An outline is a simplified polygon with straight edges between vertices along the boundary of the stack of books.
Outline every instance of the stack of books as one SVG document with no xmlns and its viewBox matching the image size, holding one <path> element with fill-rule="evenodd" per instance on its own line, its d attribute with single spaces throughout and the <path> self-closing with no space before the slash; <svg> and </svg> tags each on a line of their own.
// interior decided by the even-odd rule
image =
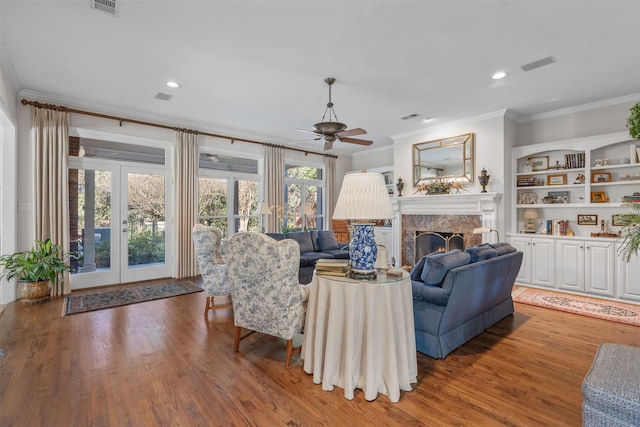
<svg viewBox="0 0 640 427">
<path fill-rule="evenodd" d="M 316 263 L 316 273 L 320 275 L 342 276 L 344 277 L 348 276 L 350 269 L 349 264 L 349 260 L 343 259 L 318 259 Z"/>
</svg>

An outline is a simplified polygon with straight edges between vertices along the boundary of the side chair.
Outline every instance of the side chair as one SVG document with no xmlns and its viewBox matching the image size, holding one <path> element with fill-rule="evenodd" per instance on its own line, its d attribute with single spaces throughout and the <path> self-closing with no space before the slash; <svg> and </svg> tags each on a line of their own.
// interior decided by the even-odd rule
<svg viewBox="0 0 640 427">
<path fill-rule="evenodd" d="M 205 286 L 206 302 L 204 316 L 207 320 L 209 310 L 224 309 L 232 308 L 232 302 L 224 304 L 214 305 L 215 297 L 231 296 L 231 287 L 226 278 L 226 266 L 221 254 L 222 232 L 219 228 L 196 224 L 192 230 L 192 239 L 194 243 L 198 265 Z"/>
<path fill-rule="evenodd" d="M 238 352 L 240 341 L 256 332 L 275 336 L 286 340 L 285 367 L 289 368 L 292 355 L 300 354 L 301 346 L 293 347 L 293 336 L 303 333 L 309 287 L 298 283 L 298 274 L 300 254 L 299 244 L 295 240 L 289 239 L 278 241 L 262 233 L 248 232 L 234 234 L 225 244 L 225 252 L 227 256 L 227 277 L 231 285 L 235 328 L 234 352 Z M 250 331 L 242 336 L 242 328 Z"/>
</svg>

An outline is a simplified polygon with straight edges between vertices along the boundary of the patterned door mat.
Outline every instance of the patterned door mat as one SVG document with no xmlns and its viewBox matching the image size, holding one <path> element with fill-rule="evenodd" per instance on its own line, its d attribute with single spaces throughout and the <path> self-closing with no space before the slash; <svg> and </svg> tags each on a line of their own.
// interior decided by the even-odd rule
<svg viewBox="0 0 640 427">
<path fill-rule="evenodd" d="M 127 286 L 116 290 L 105 290 L 88 293 L 73 295 L 66 297 L 63 306 L 63 315 L 67 315 L 81 313 L 149 301 L 198 292 L 203 291 L 202 288 L 190 282 L 169 282 L 163 283 Z"/>
<path fill-rule="evenodd" d="M 592 317 L 636 326 L 640 326 L 640 305 L 612 301 L 576 295 L 530 288 L 519 288 L 513 291 L 513 300 L 516 302 Z"/>
</svg>

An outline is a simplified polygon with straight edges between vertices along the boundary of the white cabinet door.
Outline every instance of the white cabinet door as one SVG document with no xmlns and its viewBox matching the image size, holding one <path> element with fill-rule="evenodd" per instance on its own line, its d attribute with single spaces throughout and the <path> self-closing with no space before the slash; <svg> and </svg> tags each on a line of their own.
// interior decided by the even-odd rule
<svg viewBox="0 0 640 427">
<path fill-rule="evenodd" d="M 531 238 L 531 284 L 548 287 L 555 288 L 555 241 L 551 239 L 545 239 Z"/>
<path fill-rule="evenodd" d="M 640 258 L 638 255 L 634 255 L 628 264 L 621 256 L 616 256 L 616 281 L 618 288 L 616 294 L 617 297 L 639 301 L 640 301 Z M 618 254 L 620 245 L 616 245 L 616 254 Z"/>
<path fill-rule="evenodd" d="M 556 265 L 556 281 L 558 289 L 563 289 L 575 291 L 584 291 L 585 277 L 584 261 L 585 257 L 584 252 L 585 244 L 583 241 L 569 240 L 558 240 L 556 243 L 557 258 Z"/>
<path fill-rule="evenodd" d="M 515 237 L 510 237 L 510 244 L 514 247 L 519 251 L 523 253 L 523 257 L 520 269 L 518 274 L 516 278 L 516 283 L 525 285 L 527 284 L 531 284 L 531 239 L 523 237 L 517 237 L 513 236 Z"/>
<path fill-rule="evenodd" d="M 608 242 L 585 242 L 585 288 L 586 292 L 612 297 L 615 295 L 614 288 L 615 249 L 614 244 Z"/>
</svg>

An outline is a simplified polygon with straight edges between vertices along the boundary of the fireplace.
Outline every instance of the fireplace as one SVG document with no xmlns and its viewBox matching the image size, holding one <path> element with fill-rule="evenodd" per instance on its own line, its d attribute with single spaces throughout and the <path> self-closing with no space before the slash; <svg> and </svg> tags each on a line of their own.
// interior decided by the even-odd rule
<svg viewBox="0 0 640 427">
<path fill-rule="evenodd" d="M 490 237 L 472 233 L 475 228 L 485 227 L 498 229 L 498 205 L 501 195 L 497 193 L 468 193 L 464 194 L 418 196 L 408 197 L 396 197 L 392 201 L 396 215 L 393 222 L 398 245 L 394 251 L 398 266 L 413 266 L 418 255 L 415 251 L 415 239 L 418 234 L 425 231 L 445 232 L 462 236 L 463 243 L 459 249 L 472 247 L 482 243 L 484 239 L 489 242 Z"/>
<path fill-rule="evenodd" d="M 464 236 L 458 233 L 446 232 L 420 231 L 416 231 L 414 239 L 414 263 L 424 256 L 433 252 L 444 252 L 456 249 L 465 250 Z"/>
</svg>

